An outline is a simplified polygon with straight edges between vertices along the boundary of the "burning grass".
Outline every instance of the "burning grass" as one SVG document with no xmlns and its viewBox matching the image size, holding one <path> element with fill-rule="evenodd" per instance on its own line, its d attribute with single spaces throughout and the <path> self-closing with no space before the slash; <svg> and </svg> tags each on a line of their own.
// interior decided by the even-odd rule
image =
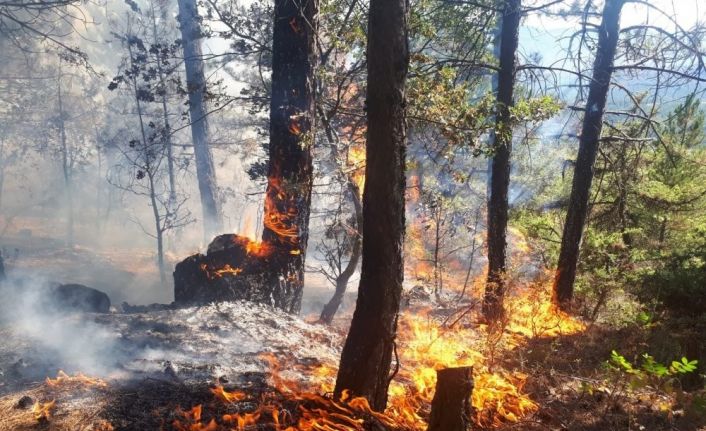
<svg viewBox="0 0 706 431">
<path fill-rule="evenodd" d="M 475 414 L 474 421 L 479 428 L 490 429 L 519 422 L 539 410 L 539 405 L 523 390 L 529 376 L 521 372 L 505 369 L 496 360 L 498 352 L 511 350 L 534 338 L 572 334 L 585 330 L 584 325 L 550 306 L 548 291 L 541 285 L 529 286 L 508 300 L 508 320 L 495 327 L 473 322 L 470 312 L 449 323 L 450 317 L 437 316 L 429 309 L 411 309 L 401 315 L 398 331 L 399 370 L 391 386 L 388 408 L 385 413 L 374 412 L 364 398 L 352 398 L 346 393 L 338 400 L 327 395 L 332 391 L 336 370 L 332 364 L 319 364 L 313 367 L 307 367 L 288 361 L 286 356 L 269 353 L 260 356 L 269 367 L 272 390 L 257 400 L 250 399 L 245 392 L 227 390 L 220 386 L 210 389 L 216 399 L 229 406 L 245 403 L 251 406 L 249 410 L 225 414 L 215 419 L 202 420 L 194 409 L 182 413 L 173 425 L 176 430 L 205 430 L 214 431 L 224 429 L 244 430 L 259 427 L 281 431 L 307 431 L 311 430 L 350 431 L 365 430 L 372 422 L 391 430 L 425 430 L 436 383 L 436 371 L 446 367 L 473 366 L 475 383 L 472 399 Z M 287 375 L 294 369 L 309 378 L 306 384 Z"/>
<path fill-rule="evenodd" d="M 62 370 L 60 370 L 54 379 L 47 377 L 45 381 L 46 384 L 49 388 L 67 390 L 72 390 L 92 388 L 97 388 L 104 389 L 108 387 L 108 385 L 104 380 L 97 378 L 87 376 L 80 372 L 75 373 L 73 376 L 68 375 Z"/>
</svg>

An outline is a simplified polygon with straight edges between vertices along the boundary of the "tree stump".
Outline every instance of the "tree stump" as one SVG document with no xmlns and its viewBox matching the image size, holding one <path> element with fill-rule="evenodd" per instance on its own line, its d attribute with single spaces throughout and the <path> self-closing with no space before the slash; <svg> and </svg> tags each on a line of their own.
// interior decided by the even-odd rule
<svg viewBox="0 0 706 431">
<path fill-rule="evenodd" d="M 471 420 L 472 416 L 471 397 L 474 384 L 472 374 L 473 367 L 457 367 L 438 370 L 435 394 L 432 401 L 428 431 L 471 431 Z"/>
<path fill-rule="evenodd" d="M 297 293 L 287 289 L 287 284 L 283 283 L 277 269 L 282 266 L 279 262 L 285 258 L 281 252 L 265 244 L 254 242 L 247 238 L 233 234 L 224 234 L 215 238 L 209 246 L 206 255 L 196 254 L 188 257 L 176 265 L 174 273 L 174 285 L 175 305 L 180 306 L 200 305 L 214 302 L 244 300 L 265 304 L 289 311 Z"/>
</svg>

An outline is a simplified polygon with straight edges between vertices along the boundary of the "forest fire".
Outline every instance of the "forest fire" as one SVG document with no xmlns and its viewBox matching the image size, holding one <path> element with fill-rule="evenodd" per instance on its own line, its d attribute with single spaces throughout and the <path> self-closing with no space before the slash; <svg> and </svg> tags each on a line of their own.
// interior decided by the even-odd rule
<svg viewBox="0 0 706 431">
<path fill-rule="evenodd" d="M 272 426 L 279 431 L 307 431 L 312 430 L 363 431 L 372 421 L 392 430 L 427 430 L 429 406 L 434 395 L 437 370 L 473 365 L 475 385 L 471 398 L 474 414 L 473 421 L 482 429 L 497 428 L 520 421 L 538 410 L 539 405 L 522 390 L 528 376 L 520 371 L 504 369 L 497 361 L 497 352 L 511 350 L 533 337 L 551 337 L 579 332 L 585 329 L 582 323 L 557 311 L 550 305 L 548 293 L 542 289 L 534 290 L 527 287 L 510 300 L 508 306 L 514 310 L 500 335 L 484 324 L 475 324 L 470 321 L 445 325 L 430 309 L 416 310 L 411 309 L 401 315 L 398 330 L 398 349 L 400 368 L 390 388 L 390 397 L 387 410 L 383 414 L 373 411 L 365 399 L 350 397 L 346 391 L 338 400 L 321 394 L 331 394 L 337 369 L 326 363 L 312 367 L 297 365 L 272 353 L 261 354 L 259 358 L 269 366 L 270 385 L 275 389 L 257 400 L 255 410 L 227 414 L 213 420 L 201 421 L 201 407 L 180 413 L 183 418 L 174 422 L 177 430 L 215 430 L 228 429 L 245 430 L 252 426 Z M 226 405 L 236 405 L 242 401 L 252 405 L 252 396 L 240 390 L 227 390 L 219 385 L 210 390 L 215 398 Z M 307 383 L 287 377 L 287 373 L 294 369 L 307 376 Z"/>
<path fill-rule="evenodd" d="M 54 379 L 47 377 L 45 381 L 50 388 L 72 389 L 91 388 L 107 388 L 108 384 L 104 380 L 87 376 L 80 372 L 78 372 L 71 376 L 60 370 Z"/>
</svg>

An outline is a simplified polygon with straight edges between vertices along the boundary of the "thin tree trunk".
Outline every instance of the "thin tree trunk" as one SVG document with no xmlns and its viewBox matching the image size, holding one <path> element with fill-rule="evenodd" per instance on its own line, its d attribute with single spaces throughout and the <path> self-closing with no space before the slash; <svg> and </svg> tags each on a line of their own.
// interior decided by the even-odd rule
<svg viewBox="0 0 706 431">
<path fill-rule="evenodd" d="M 184 56 L 192 136 L 196 166 L 196 171 L 203 214 L 204 235 L 207 240 L 222 230 L 220 205 L 217 196 L 217 185 L 214 164 L 210 147 L 206 103 L 206 82 L 204 72 L 204 62 L 202 56 L 200 18 L 195 0 L 178 0 L 180 26 Z"/>
<path fill-rule="evenodd" d="M 58 89 L 58 93 L 59 127 L 62 157 L 62 167 L 64 182 L 66 200 L 67 222 L 67 246 L 72 247 L 74 242 L 74 219 L 73 198 L 69 156 L 64 117 L 62 88 L 61 83 L 62 74 L 61 61 L 59 64 Z"/>
<path fill-rule="evenodd" d="M 367 59 L 368 74 L 367 109 L 366 178 L 363 197 L 363 246 L 361 278 L 356 308 L 342 354 L 334 393 L 340 396 L 345 389 L 350 390 L 352 395 L 365 397 L 373 409 L 380 411 L 386 408 L 390 379 L 390 369 L 394 347 L 403 277 L 403 260 L 402 253 L 405 225 L 405 157 L 406 135 L 405 112 L 405 86 L 409 57 L 407 33 L 408 2 L 404 0 L 371 0 L 369 11 Z"/>
<path fill-rule="evenodd" d="M 142 107 L 138 93 L 138 86 L 136 77 L 133 74 L 132 81 L 136 106 L 139 122 L 142 141 L 142 147 L 145 152 L 145 169 L 148 180 L 149 190 L 150 204 L 152 208 L 155 226 L 155 237 L 157 241 L 157 264 L 161 283 L 164 284 L 166 279 L 164 264 L 163 232 L 155 189 L 153 168 L 151 165 L 150 153 L 147 149 L 148 141 L 147 134 L 144 123 Z M 128 49 L 131 66 L 133 61 L 132 47 L 128 41 Z"/>
<path fill-rule="evenodd" d="M 169 202 L 171 208 L 176 204 L 176 191 L 174 167 L 173 152 L 173 145 L 171 137 L 171 129 L 168 116 L 168 107 L 166 93 L 166 89 L 163 88 L 161 99 L 163 119 L 164 135 L 164 143 L 166 148 L 167 158 L 167 168 L 169 183 Z M 156 11 L 154 6 L 154 2 L 151 2 L 152 18 L 153 44 L 159 44 L 156 20 Z M 165 82 L 164 73 L 162 68 L 161 61 L 157 61 L 157 70 L 160 83 L 165 86 Z"/>
<path fill-rule="evenodd" d="M 435 219 L 435 239 L 433 256 L 434 272 L 434 292 L 437 302 L 441 300 L 440 296 L 442 288 L 442 285 L 440 280 L 441 276 L 441 271 L 439 259 L 440 259 L 439 252 L 440 254 L 441 239 L 440 235 L 441 213 L 442 209 L 440 203 L 436 209 L 437 213 Z"/>
<path fill-rule="evenodd" d="M 363 212 L 359 194 L 359 188 L 350 176 L 348 179 L 348 186 L 355 209 L 356 221 L 354 242 L 349 261 L 345 269 L 339 275 L 336 280 L 336 288 L 333 296 L 323 309 L 320 316 L 320 321 L 327 324 L 331 323 L 342 302 L 344 296 L 347 289 L 349 279 L 354 273 L 361 256 L 362 246 L 362 237 L 360 233 L 363 223 Z"/>
<path fill-rule="evenodd" d="M 315 100 L 314 66 L 315 60 L 316 23 L 318 10 L 318 0 L 275 0 L 272 72 L 272 93 L 270 111 L 270 134 L 268 180 L 265 199 L 263 241 L 273 247 L 279 258 L 273 260 L 282 277 L 281 287 L 285 303 L 276 305 L 292 313 L 299 313 L 304 284 L 304 268 L 308 239 L 308 229 L 313 178 L 312 150 L 314 142 Z"/>
<path fill-rule="evenodd" d="M 488 227 L 487 231 L 488 259 L 488 275 L 482 309 L 484 317 L 489 320 L 497 320 L 504 314 L 503 301 L 505 290 L 507 248 L 508 198 L 510 175 L 510 158 L 512 146 L 512 128 L 510 124 L 510 109 L 513 103 L 516 63 L 516 53 L 519 41 L 519 29 L 521 14 L 521 0 L 507 0 L 503 9 L 499 65 L 497 96 L 497 110 L 495 130 L 491 136 L 493 153 L 488 204 Z"/>
<path fill-rule="evenodd" d="M 599 145 L 604 114 L 618 39 L 620 26 L 620 13 L 625 0 L 606 0 L 603 12 L 601 25 L 598 31 L 599 37 L 593 71 L 593 78 L 590 84 L 573 178 L 572 187 L 566 219 L 564 226 L 560 252 L 553 290 L 554 301 L 563 310 L 570 310 L 577 267 L 580 244 L 588 210 L 589 195 L 594 172 L 594 165 Z"/>
<path fill-rule="evenodd" d="M 164 285 L 166 281 L 165 267 L 164 262 L 164 247 L 163 243 L 164 231 L 161 224 L 160 216 L 155 191 L 154 178 L 153 173 L 148 173 L 149 183 L 150 200 L 153 211 L 155 226 L 157 245 L 157 263 L 161 284 Z"/>
<path fill-rule="evenodd" d="M 4 184 L 5 172 L 5 159 L 4 161 L 5 155 L 5 140 L 0 138 L 0 210 L 2 209 L 3 197 Z"/>
</svg>

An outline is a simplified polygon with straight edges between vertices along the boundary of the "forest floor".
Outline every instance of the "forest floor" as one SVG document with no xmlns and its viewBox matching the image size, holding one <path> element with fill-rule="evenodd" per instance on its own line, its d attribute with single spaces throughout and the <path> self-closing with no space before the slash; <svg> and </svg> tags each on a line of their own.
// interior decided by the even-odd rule
<svg viewBox="0 0 706 431">
<path fill-rule="evenodd" d="M 391 411 L 380 419 L 363 410 L 330 405 L 321 396 L 331 389 L 348 315 L 339 319 L 335 328 L 313 323 L 261 306 L 243 302 L 173 310 L 159 310 L 130 314 L 77 314 L 5 323 L 0 330 L 0 430 L 209 430 L 242 429 L 285 430 L 285 424 L 295 424 L 297 429 L 364 430 L 362 423 L 378 423 L 378 429 L 422 430 L 428 411 L 427 395 L 417 379 L 446 354 L 454 354 L 454 360 L 476 365 L 476 396 L 490 397 L 477 413 L 477 429 L 571 430 L 706 430 L 706 423 L 685 406 L 698 394 L 669 395 L 648 387 L 630 391 L 623 382 L 609 377 L 603 364 L 615 348 L 627 357 L 640 352 L 647 340 L 645 331 L 592 326 L 568 335 L 525 337 L 510 325 L 505 331 L 513 333 L 512 341 L 495 349 L 492 367 L 487 365 L 487 339 L 457 340 L 458 344 L 471 346 L 462 352 L 454 350 L 454 338 L 483 330 L 472 318 L 447 334 L 431 330 L 459 309 L 427 311 L 428 299 L 417 290 L 408 299 L 401 323 L 400 371 L 392 388 Z M 321 416 L 327 410 L 351 417 L 345 420 Z M 403 407 L 414 408 L 414 418 L 400 419 Z M 312 423 L 326 424 L 326 418 L 341 428 L 315 428 Z M 401 419 L 396 426 L 385 426 L 387 420 Z M 486 379 L 506 377 L 505 384 Z M 398 398 L 400 387 L 408 391 Z M 420 351 L 422 358 L 407 353 Z M 486 357 L 476 361 L 479 352 Z"/>
<path fill-rule="evenodd" d="M 494 331 L 478 319 L 478 299 L 483 279 L 469 285 L 465 296 L 448 289 L 437 298 L 414 270 L 410 270 L 399 327 L 399 370 L 391 386 L 389 410 L 382 417 L 353 402 L 332 403 L 329 397 L 354 302 L 354 291 L 349 295 L 333 327 L 313 322 L 330 292 L 317 285 L 307 291 L 305 318 L 294 317 L 259 305 L 241 302 L 180 309 L 155 308 L 133 313 L 85 314 L 54 314 L 34 307 L 25 300 L 3 295 L 0 329 L 0 430 L 281 430 L 361 430 L 365 428 L 425 431 L 437 368 L 473 365 L 476 384 L 473 395 L 475 429 L 600 431 L 605 430 L 706 431 L 706 393 L 680 391 L 678 381 L 654 380 L 635 385 L 635 376 L 606 367 L 614 350 L 634 361 L 658 342 L 670 349 L 671 334 L 649 325 L 600 323 L 594 325 L 554 313 L 548 307 L 547 280 L 512 280 L 517 287 L 508 300 L 510 320 Z M 115 306 L 157 282 L 151 253 L 138 247 L 132 252 L 63 247 L 61 243 L 35 233 L 31 238 L 3 238 L 8 267 L 23 274 L 40 274 L 36 281 L 80 282 L 109 292 Z M 527 250 L 517 247 L 522 256 L 520 273 L 531 274 Z M 11 308 L 13 318 L 8 320 L 6 310 Z M 460 286 L 463 280 L 453 280 L 450 284 Z M 22 247 L 15 256 L 15 244 Z"/>
</svg>

